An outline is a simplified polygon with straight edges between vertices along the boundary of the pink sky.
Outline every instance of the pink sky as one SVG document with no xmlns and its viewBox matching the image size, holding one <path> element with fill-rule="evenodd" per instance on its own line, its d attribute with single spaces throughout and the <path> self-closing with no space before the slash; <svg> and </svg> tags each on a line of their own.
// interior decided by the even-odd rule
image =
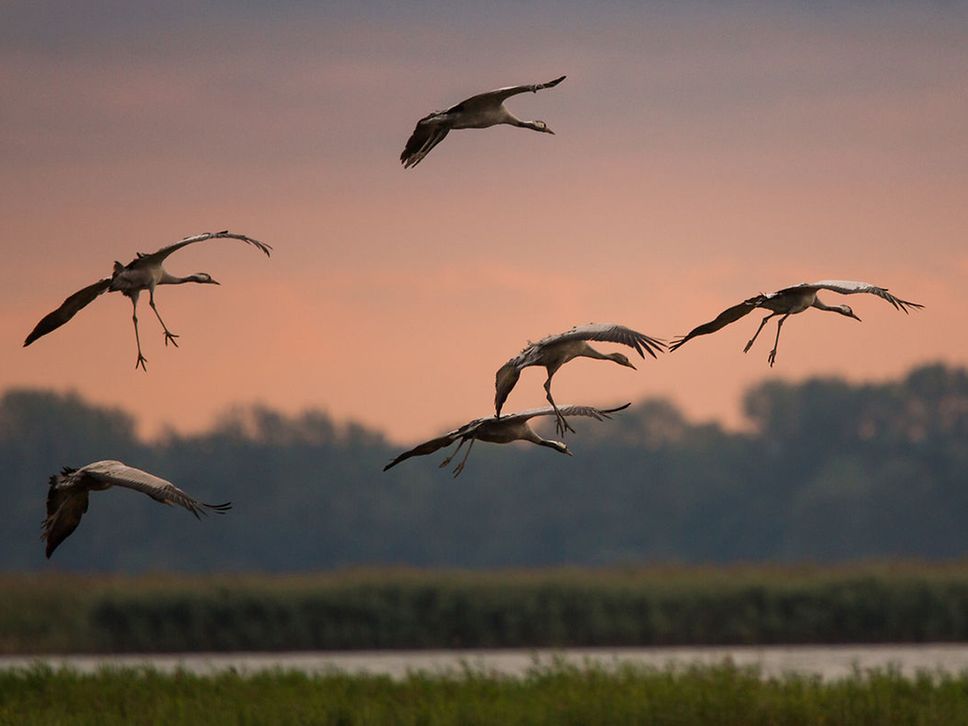
<svg viewBox="0 0 968 726">
<path fill-rule="evenodd" d="M 616 321 L 670 339 L 750 295 L 806 280 L 835 278 L 871 281 L 928 307 L 910 318 L 870 295 L 848 300 L 864 323 L 812 310 L 787 322 L 775 369 L 766 366 L 773 324 L 747 356 L 741 350 L 760 319 L 758 314 L 634 371 L 597 361 L 576 361 L 555 377 L 557 401 L 607 404 L 651 396 L 670 397 L 692 416 L 738 423 L 741 392 L 762 380 L 839 374 L 854 380 L 885 379 L 924 361 L 968 362 L 968 85 L 968 16 L 962 6 L 923 9 L 915 5 L 816 12 L 796 5 L 711 9 L 705 6 L 584 9 L 500 6 L 490 16 L 460 5 L 427 16 L 373 5 L 358 12 L 302 9 L 238 16 L 228 9 L 193 18 L 113 17 L 85 24 L 52 11 L 12 10 L 0 51 L 0 122 L 0 214 L 5 283 L 0 287 L 0 389 L 27 385 L 71 391 L 136 412 L 150 434 L 166 424 L 185 431 L 205 427 L 231 403 L 260 402 L 292 412 L 312 406 L 374 426 L 400 441 L 417 439 L 492 410 L 494 370 L 530 340 L 587 321 Z M 169 258 L 174 275 L 207 270 L 223 285 L 160 288 L 157 305 L 183 347 L 167 350 L 145 299 L 140 315 L 148 375 L 135 370 L 129 302 L 118 295 L 102 297 L 63 328 L 23 350 L 22 340 L 36 322 L 70 293 L 110 272 L 110 264 L 192 234 L 226 227 L 274 244 L 272 260 L 229 240 L 200 245 Z M 569 78 L 557 88 L 508 102 L 518 116 L 547 120 L 556 137 L 509 128 L 454 132 L 416 169 L 403 172 L 396 159 L 417 117 L 500 85 L 548 80 L 564 73 Z M 543 404 L 543 371 L 531 369 L 511 395 L 508 411 Z"/>
</svg>

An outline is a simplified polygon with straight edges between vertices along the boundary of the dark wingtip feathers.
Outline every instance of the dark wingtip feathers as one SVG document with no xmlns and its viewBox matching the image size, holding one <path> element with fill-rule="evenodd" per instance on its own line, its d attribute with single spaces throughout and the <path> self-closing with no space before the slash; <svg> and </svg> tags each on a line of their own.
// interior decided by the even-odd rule
<svg viewBox="0 0 968 726">
<path fill-rule="evenodd" d="M 23 347 L 26 347 L 30 345 L 35 341 L 50 331 L 43 328 L 43 323 L 46 319 L 46 316 L 30 333 L 24 340 Z"/>
<path fill-rule="evenodd" d="M 608 409 L 603 409 L 599 411 L 604 415 L 609 414 L 624 410 L 631 406 L 631 402 L 629 402 L 619 407 Z"/>
<path fill-rule="evenodd" d="M 226 502 L 224 503 L 216 504 L 200 503 L 200 507 L 191 507 L 190 510 L 199 520 L 201 515 L 207 516 L 210 510 L 218 514 L 224 514 L 232 508 L 232 502 Z"/>
</svg>

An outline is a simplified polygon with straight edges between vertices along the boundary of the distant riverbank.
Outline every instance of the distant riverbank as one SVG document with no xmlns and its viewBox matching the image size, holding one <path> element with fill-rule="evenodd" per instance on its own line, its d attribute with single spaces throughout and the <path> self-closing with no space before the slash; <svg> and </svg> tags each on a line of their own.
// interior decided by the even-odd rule
<svg viewBox="0 0 968 726">
<path fill-rule="evenodd" d="M 755 668 L 763 677 L 777 678 L 790 674 L 817 676 L 829 681 L 875 670 L 891 670 L 910 678 L 922 672 L 955 676 L 968 672 L 968 644 L 922 644 L 918 645 L 631 648 L 608 649 L 464 650 L 341 652 L 129 654 L 20 656 L 0 656 L 0 671 L 27 669 L 40 665 L 56 670 L 65 669 L 91 675 L 102 669 L 150 669 L 169 674 L 180 671 L 204 677 L 232 671 L 251 675 L 268 671 L 292 671 L 310 675 L 331 673 L 383 676 L 400 679 L 412 673 L 457 674 L 467 671 L 520 678 L 536 670 L 562 665 L 616 670 L 626 666 L 651 669 L 685 669 L 730 664 L 739 668 Z"/>
</svg>

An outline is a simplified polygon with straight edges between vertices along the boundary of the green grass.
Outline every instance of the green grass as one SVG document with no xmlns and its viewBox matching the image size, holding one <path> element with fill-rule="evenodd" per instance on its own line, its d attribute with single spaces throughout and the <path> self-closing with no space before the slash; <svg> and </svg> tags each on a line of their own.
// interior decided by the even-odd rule
<svg viewBox="0 0 968 726">
<path fill-rule="evenodd" d="M 490 572 L 395 570 L 364 570 L 297 576 L 211 576 L 89 577 L 57 574 L 0 576 L 0 653 L 134 652 L 525 647 L 550 647 L 815 643 L 944 642 L 968 640 L 968 564 L 909 564 L 839 567 L 781 567 L 577 569 Z"/>
<path fill-rule="evenodd" d="M 963 724 L 968 723 L 968 676 L 919 676 L 907 679 L 892 671 L 874 671 L 831 682 L 796 675 L 764 680 L 756 670 L 724 665 L 674 669 L 575 667 L 559 664 L 535 667 L 523 678 L 500 677 L 473 670 L 441 675 L 413 674 L 398 682 L 385 677 L 330 675 L 309 676 L 293 672 L 272 672 L 248 675 L 231 672 L 213 676 L 196 676 L 180 672 L 168 676 L 151 670 L 103 670 L 90 676 L 42 667 L 0 673 L 0 724 L 87 724 L 103 726 L 114 724 L 409 724 L 427 726 L 438 724 L 578 724 Z"/>
</svg>

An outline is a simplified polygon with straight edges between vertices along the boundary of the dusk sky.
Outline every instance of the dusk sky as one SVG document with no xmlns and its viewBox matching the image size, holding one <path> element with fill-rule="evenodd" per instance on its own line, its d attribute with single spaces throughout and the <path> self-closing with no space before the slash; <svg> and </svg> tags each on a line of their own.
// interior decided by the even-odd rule
<svg viewBox="0 0 968 726">
<path fill-rule="evenodd" d="M 741 392 L 760 381 L 840 374 L 854 381 L 886 379 L 926 361 L 968 362 L 968 3 L 452 3 L 247 3 L 98 3 L 14 2 L 0 7 L 0 244 L 4 253 L 0 291 L 0 390 L 20 385 L 70 391 L 136 412 L 149 435 L 167 425 L 186 431 L 206 427 L 231 404 L 260 402 L 292 413 L 312 406 L 374 427 L 404 443 L 493 411 L 494 371 L 528 341 L 588 321 L 619 322 L 656 337 L 673 338 L 746 297 L 803 281 L 836 278 L 874 282 L 927 307 L 908 317 L 874 296 L 826 296 L 827 303 L 849 303 L 864 323 L 812 310 L 785 323 L 775 369 L 766 364 L 776 327 L 771 322 L 748 355 L 741 351 L 762 317 L 759 313 L 633 371 L 609 363 L 577 360 L 555 376 L 559 403 L 615 404 L 655 396 L 670 397 L 692 417 L 738 424 Z M 276 248 L 271 260 L 236 241 L 218 240 L 178 252 L 166 264 L 174 275 L 206 271 L 223 285 L 159 287 L 156 303 L 182 347 L 167 348 L 144 295 L 138 312 L 148 374 L 136 370 L 130 303 L 118 294 L 105 295 L 62 328 L 24 349 L 21 342 L 36 322 L 72 292 L 110 273 L 111 265 L 193 234 L 227 228 L 264 240 Z M 404 172 L 397 158 L 417 118 L 498 86 L 546 81 L 568 75 L 559 87 L 508 101 L 517 116 L 547 121 L 555 136 L 507 127 L 453 132 L 416 168 Z M 529 369 L 510 397 L 507 412 L 544 404 L 543 370 Z"/>
</svg>

